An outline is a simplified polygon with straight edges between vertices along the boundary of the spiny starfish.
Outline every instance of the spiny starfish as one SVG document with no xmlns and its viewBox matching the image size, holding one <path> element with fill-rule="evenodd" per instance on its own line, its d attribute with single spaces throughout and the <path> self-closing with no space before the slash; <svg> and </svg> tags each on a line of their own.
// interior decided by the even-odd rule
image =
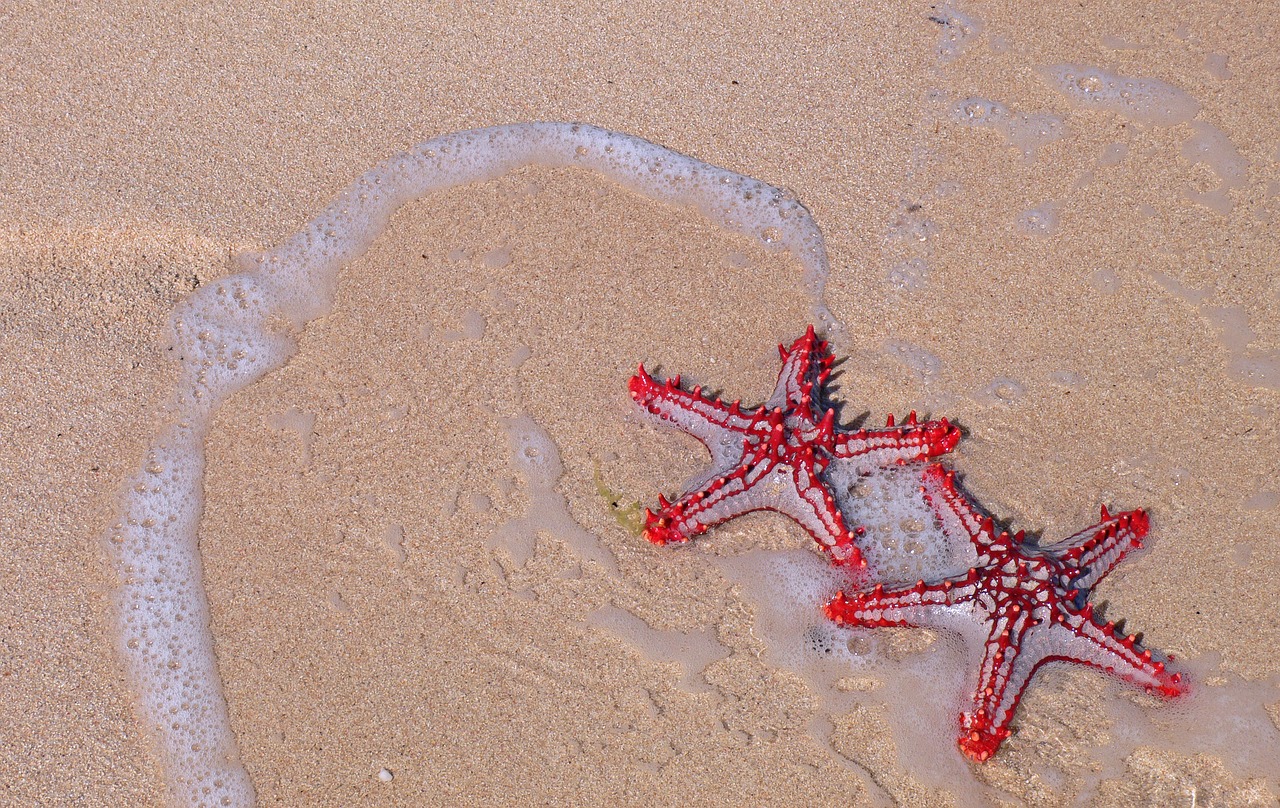
<svg viewBox="0 0 1280 808">
<path fill-rule="evenodd" d="M 1103 506 L 1099 523 L 1057 543 L 1041 547 L 1027 542 L 1023 534 L 996 533 L 992 520 L 978 511 L 956 487 L 953 473 L 934 463 L 924 470 L 922 491 L 947 535 L 966 535 L 976 549 L 977 561 L 967 572 L 937 581 L 889 590 L 879 584 L 869 591 L 839 594 L 824 608 L 828 617 L 845 626 L 918 626 L 985 635 L 984 655 L 972 707 L 960 715 L 959 747 L 978 763 L 991 757 L 1011 732 L 1009 726 L 1024 689 L 1041 663 L 1057 660 L 1091 665 L 1165 697 L 1181 696 L 1187 689 L 1180 674 L 1172 673 L 1147 650 L 1142 650 L 1136 635 L 1117 634 L 1115 622 L 1100 623 L 1087 599 L 1090 589 L 1141 543 L 1149 528 L 1149 519 L 1141 509 L 1112 515 Z"/>
<path fill-rule="evenodd" d="M 898 427 L 890 415 L 885 429 L 847 431 L 836 426 L 834 409 L 823 407 L 823 396 L 834 361 L 826 342 L 818 339 L 812 326 L 788 349 L 778 345 L 783 364 L 773 395 L 762 407 L 744 410 L 738 400 L 730 404 L 703 395 L 701 386 L 689 391 L 681 390 L 679 376 L 664 383 L 654 380 L 641 365 L 628 386 L 635 401 L 652 413 L 705 443 L 712 456 L 712 468 L 673 503 L 660 495 L 658 513 L 646 510 L 644 536 L 656 544 L 682 543 L 717 524 L 755 510 L 773 510 L 788 515 L 808 531 L 836 565 L 865 566 L 856 544 L 859 529 L 849 530 L 823 474 L 831 464 L 849 464 L 854 471 L 863 472 L 925 459 L 950 451 L 960 438 L 959 430 L 944 420 L 919 423 L 914 412 Z"/>
</svg>

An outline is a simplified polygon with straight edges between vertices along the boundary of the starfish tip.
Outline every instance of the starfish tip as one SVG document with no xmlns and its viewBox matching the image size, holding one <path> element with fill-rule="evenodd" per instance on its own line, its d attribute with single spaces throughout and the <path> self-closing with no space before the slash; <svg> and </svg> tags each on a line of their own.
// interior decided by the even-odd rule
<svg viewBox="0 0 1280 808">
<path fill-rule="evenodd" d="M 1148 514 L 1143 510 L 1139 509 L 1132 513 L 1131 528 L 1138 538 L 1142 538 L 1148 533 L 1150 525 L 1150 519 Z"/>
</svg>

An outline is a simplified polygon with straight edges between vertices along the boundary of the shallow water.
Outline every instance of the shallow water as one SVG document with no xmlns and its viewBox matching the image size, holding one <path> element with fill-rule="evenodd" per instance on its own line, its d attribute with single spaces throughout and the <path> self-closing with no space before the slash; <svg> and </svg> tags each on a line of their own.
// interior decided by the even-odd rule
<svg viewBox="0 0 1280 808">
<path fill-rule="evenodd" d="M 104 567 L 96 544 L 126 470 L 137 463 L 170 373 L 158 334 L 176 297 L 227 272 L 227 255 L 278 243 L 367 165 L 428 135 L 511 119 L 593 119 L 788 187 L 814 211 L 832 250 L 831 307 L 849 329 L 842 344 L 844 417 L 919 409 L 956 418 L 970 432 L 954 462 L 978 498 L 1014 526 L 1063 536 L 1095 517 L 1099 503 L 1153 512 L 1151 549 L 1113 573 L 1097 595 L 1153 645 L 1179 654 L 1251 722 L 1274 674 L 1280 523 L 1274 482 L 1279 290 L 1272 276 L 1276 187 L 1275 57 L 1258 11 L 1194 4 L 1160 14 L 1112 16 L 1103 8 L 1014 15 L 966 3 L 936 14 L 812 9 L 801 27 L 763 7 L 687 25 L 655 6 L 517 26 L 451 9 L 330 10 L 301 28 L 290 12 L 240 6 L 160 20 L 138 8 L 100 10 L 88 41 L 79 14 L 15 12 L 6 88 L 11 171 L 0 172 L 4 199 L 4 477 L 12 491 L 0 516 L 0 579 L 15 583 L 4 601 L 11 735 L 0 762 L 16 801 L 146 804 L 162 781 L 111 657 Z M 747 802 L 921 800 L 927 792 L 891 713 L 866 705 L 827 719 L 813 686 L 768 662 L 759 607 L 711 559 L 807 547 L 810 540 L 779 516 L 731 522 L 688 553 L 641 546 L 616 524 L 594 481 L 645 503 L 700 470 L 701 447 L 634 419 L 624 381 L 639 359 L 748 400 L 768 394 L 776 368 L 774 346 L 804 329 L 807 304 L 784 257 L 599 182 L 532 172 L 407 209 L 397 233 L 344 278 L 334 313 L 311 329 L 297 360 L 228 405 L 212 435 L 203 540 L 219 661 L 242 754 L 263 799 L 404 804 L 519 795 L 549 801 L 707 800 L 731 786 Z M 1134 804 L 1215 793 L 1267 800 L 1248 756 L 1211 741 L 1183 745 L 1177 718 L 1114 689 L 1098 703 L 1099 673 L 1046 669 L 1019 709 L 1020 734 L 976 775 L 1006 799 Z M 616 578 L 581 560 L 554 531 L 540 533 L 525 565 L 492 540 L 499 525 L 530 517 L 531 486 L 512 465 L 502 418 L 527 412 L 555 442 L 566 472 L 555 487 L 570 515 L 618 560 Z M 1071 104 L 1038 70 L 1070 63 L 1178 87 L 1200 105 L 1191 122 L 1166 125 Z M 637 615 L 651 630 L 711 640 L 732 652 L 699 672 L 590 625 L 590 615 L 609 606 Z M 1026 147 L 1002 132 L 953 122 L 954 105 L 970 97 L 1064 120 L 1065 136 Z M 1051 232 L 1019 230 L 1019 217 L 1052 202 Z M 906 670 L 933 655 L 904 634 L 898 652 Z M 620 41 L 643 42 L 665 71 L 640 65 Z M 455 275 L 459 292 L 439 296 L 422 278 Z M 315 415 L 310 446 L 286 414 Z M 510 40 L 513 29 L 539 33 L 528 48 Z"/>
</svg>

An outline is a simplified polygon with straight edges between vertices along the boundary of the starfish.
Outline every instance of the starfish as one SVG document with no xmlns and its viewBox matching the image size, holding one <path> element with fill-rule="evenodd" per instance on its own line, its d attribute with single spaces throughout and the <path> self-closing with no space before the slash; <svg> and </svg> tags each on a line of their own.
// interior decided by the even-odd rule
<svg viewBox="0 0 1280 808">
<path fill-rule="evenodd" d="M 1102 622 L 1087 599 L 1091 589 L 1133 550 L 1140 548 L 1150 523 L 1142 509 L 1111 515 L 1103 505 L 1099 523 L 1055 544 L 1040 546 L 1026 541 L 1024 533 L 995 532 L 993 521 L 976 509 L 954 483 L 955 474 L 935 462 L 924 470 L 922 492 L 947 535 L 966 535 L 976 551 L 976 563 L 967 572 L 932 582 L 892 589 L 879 585 L 870 590 L 838 595 L 824 608 L 828 617 L 844 626 L 913 626 L 980 634 L 984 639 L 984 656 L 971 709 L 960 714 L 959 749 L 978 763 L 990 758 L 1011 733 L 1009 726 L 1024 689 L 1040 664 L 1056 660 L 1091 665 L 1166 698 L 1187 692 L 1180 673 L 1172 673 L 1139 644 L 1138 635 L 1118 633 L 1116 622 Z"/>
<path fill-rule="evenodd" d="M 682 543 L 713 526 L 754 510 L 773 510 L 791 517 L 809 533 L 835 564 L 852 567 L 866 566 L 856 544 L 860 528 L 849 530 L 823 474 L 833 464 L 847 464 L 860 473 L 932 457 L 952 450 L 960 438 L 959 430 L 944 420 L 919 423 L 914 412 L 899 426 L 890 414 L 885 428 L 846 430 L 836 425 L 834 409 L 822 407 L 834 360 L 826 342 L 818 339 L 812 326 L 788 349 L 778 345 L 783 364 L 773 394 L 763 406 L 744 410 L 738 400 L 730 404 L 703 395 L 701 386 L 689 391 L 680 388 L 680 377 L 664 382 L 654 380 L 641 365 L 629 385 L 632 398 L 646 410 L 703 442 L 712 455 L 712 469 L 692 482 L 689 490 L 673 502 L 660 495 L 658 513 L 646 509 L 644 536 L 656 544 Z"/>
</svg>

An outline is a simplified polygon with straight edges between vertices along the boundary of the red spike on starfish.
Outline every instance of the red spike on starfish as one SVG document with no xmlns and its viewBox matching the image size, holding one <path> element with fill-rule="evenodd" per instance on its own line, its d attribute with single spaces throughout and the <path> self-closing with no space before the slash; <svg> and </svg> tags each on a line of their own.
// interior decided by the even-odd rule
<svg viewBox="0 0 1280 808">
<path fill-rule="evenodd" d="M 974 546 L 978 561 L 976 568 L 940 581 L 889 590 L 878 587 L 866 592 L 841 593 L 825 607 L 827 616 L 846 626 L 917 626 L 949 629 L 965 618 L 985 627 L 988 636 L 971 709 L 960 714 L 959 747 L 968 756 L 979 763 L 991 757 L 1011 732 L 1009 728 L 1021 695 L 1037 668 L 1046 661 L 1058 660 L 1095 666 L 1145 689 L 1171 698 L 1187 691 L 1180 675 L 1171 673 L 1146 650 L 1138 650 L 1136 636 L 1115 636 L 1115 623 L 1098 623 L 1091 604 L 1076 605 L 1079 599 L 1131 551 L 1148 529 L 1149 521 L 1142 510 L 1106 517 L 1102 522 L 1050 546 L 1033 546 L 994 535 L 991 518 L 984 517 L 955 486 L 952 475 L 934 463 L 924 472 L 924 495 L 948 534 L 960 529 Z"/>
<path fill-rule="evenodd" d="M 817 429 L 819 442 L 824 442 L 827 440 L 834 439 L 835 431 L 835 409 L 829 408 L 825 413 L 822 420 L 818 425 Z"/>
<path fill-rule="evenodd" d="M 702 441 L 712 453 L 712 467 L 692 489 L 672 503 L 661 502 L 658 512 L 645 517 L 645 537 L 659 544 L 683 542 L 720 523 L 755 510 L 773 510 L 786 514 L 805 528 L 835 564 L 854 566 L 864 565 L 855 541 L 858 535 L 850 530 L 823 476 L 834 463 L 855 475 L 933 457 L 951 450 L 961 437 L 958 430 L 945 422 L 933 421 L 874 430 L 843 431 L 834 425 L 834 414 L 826 409 L 819 423 L 817 416 L 825 390 L 825 373 L 830 357 L 826 343 L 818 340 L 812 326 L 782 354 L 785 360 L 772 396 L 762 407 L 746 410 L 691 394 L 670 383 L 659 384 L 642 372 L 630 379 L 631 396 L 642 407 Z"/>
</svg>

